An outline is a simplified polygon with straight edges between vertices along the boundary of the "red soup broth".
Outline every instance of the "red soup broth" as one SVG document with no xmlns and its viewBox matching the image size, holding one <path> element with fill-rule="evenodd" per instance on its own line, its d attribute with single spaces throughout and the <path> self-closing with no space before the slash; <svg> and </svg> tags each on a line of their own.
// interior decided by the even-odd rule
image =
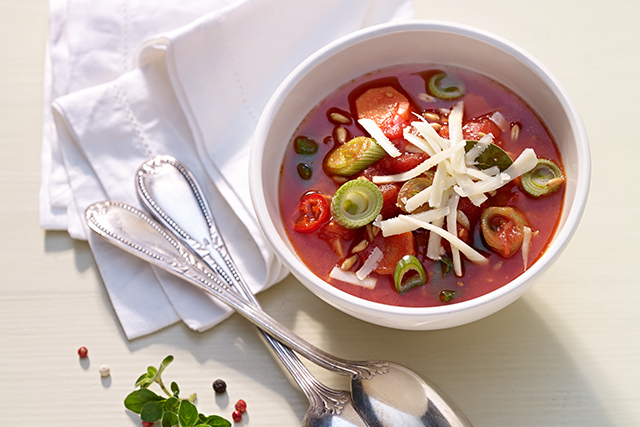
<svg viewBox="0 0 640 427">
<path fill-rule="evenodd" d="M 339 88 L 309 112 L 292 137 L 283 162 L 279 187 L 279 200 L 281 213 L 288 236 L 298 255 L 313 273 L 336 288 L 358 297 L 383 304 L 412 307 L 426 307 L 457 303 L 478 297 L 500 288 L 524 272 L 524 261 L 520 251 L 507 259 L 484 243 L 477 217 L 469 216 L 472 222 L 467 243 L 490 260 L 482 265 L 472 263 L 462 255 L 463 275 L 459 277 L 452 271 L 445 273 L 445 264 L 426 258 L 426 244 L 429 233 L 425 230 L 413 231 L 416 255 L 428 277 L 426 285 L 415 287 L 401 295 L 396 289 L 392 275 L 371 274 L 377 281 L 373 290 L 329 278 L 330 271 L 351 255 L 351 250 L 364 239 L 371 241 L 372 233 L 364 227 L 344 233 L 340 238 L 344 245 L 344 251 L 339 255 L 327 241 L 326 225 L 311 233 L 301 233 L 294 230 L 294 225 L 299 216 L 299 204 L 305 195 L 315 192 L 326 196 L 329 200 L 340 185 L 323 171 L 323 158 L 339 144 L 339 126 L 347 130 L 347 139 L 368 134 L 357 122 L 355 100 L 368 88 L 392 86 L 408 98 L 413 112 L 418 114 L 437 113 L 448 110 L 460 101 L 464 102 L 463 124 L 474 121 L 483 122 L 497 110 L 504 118 L 503 129 L 494 141 L 515 160 L 525 148 L 533 148 L 538 158 L 551 160 L 562 169 L 561 156 L 553 139 L 539 118 L 521 98 L 490 78 L 465 69 L 422 64 L 392 67 L 360 77 Z M 554 193 L 536 198 L 525 193 L 518 178 L 496 191 L 483 206 L 511 206 L 522 212 L 534 233 L 529 250 L 528 266 L 532 265 L 544 252 L 558 224 L 563 204 L 564 186 Z M 441 100 L 426 96 L 426 79 L 435 70 L 443 70 L 458 77 L 466 88 L 464 97 L 453 100 Z M 299 135 L 310 138 L 318 143 L 317 153 L 300 155 L 294 148 L 294 141 Z M 298 170 L 300 163 L 311 169 L 311 176 L 303 180 Z M 351 120 L 346 124 L 331 120 L 331 114 L 337 112 Z M 455 297 L 445 302 L 441 299 L 442 291 L 455 291 Z M 351 270 L 355 271 L 364 262 L 361 256 Z M 471 205 L 466 198 L 461 198 L 461 204 Z M 392 140 L 398 146 L 404 146 L 402 141 Z M 380 239 L 382 233 L 378 233 L 374 239 Z M 519 129 L 517 136 L 514 127 Z"/>
</svg>

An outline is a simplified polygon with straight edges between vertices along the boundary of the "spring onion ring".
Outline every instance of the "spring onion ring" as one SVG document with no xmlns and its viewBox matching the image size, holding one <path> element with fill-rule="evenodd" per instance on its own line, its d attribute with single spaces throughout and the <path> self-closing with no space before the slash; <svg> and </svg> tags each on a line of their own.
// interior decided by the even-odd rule
<svg viewBox="0 0 640 427">
<path fill-rule="evenodd" d="M 383 205 L 383 196 L 378 186 L 366 179 L 356 179 L 347 182 L 338 188 L 332 199 L 331 210 L 334 219 L 341 225 L 347 228 L 354 229 L 364 226 L 374 220 L 379 214 Z"/>
<path fill-rule="evenodd" d="M 422 286 L 426 284 L 427 276 L 419 260 L 414 255 L 406 255 L 399 260 L 395 268 L 394 277 L 395 285 L 398 293 L 402 295 L 412 288 L 418 286 Z"/>
</svg>

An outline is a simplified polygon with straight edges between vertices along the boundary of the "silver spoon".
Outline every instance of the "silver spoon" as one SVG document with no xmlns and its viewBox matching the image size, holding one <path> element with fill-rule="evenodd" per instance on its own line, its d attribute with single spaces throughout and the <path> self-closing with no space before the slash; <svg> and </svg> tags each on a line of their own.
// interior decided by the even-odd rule
<svg viewBox="0 0 640 427">
<path fill-rule="evenodd" d="M 225 287 L 218 273 L 212 270 L 201 257 L 187 246 L 174 238 L 172 234 L 142 212 L 126 204 L 115 202 L 103 202 L 88 206 L 85 215 L 88 225 L 95 232 L 117 246 L 180 277 L 204 291 L 226 303 L 261 329 L 320 366 L 338 373 L 351 376 L 351 389 L 355 408 L 369 426 L 472 426 L 467 419 L 445 395 L 412 371 L 395 363 L 383 361 L 351 361 L 331 355 L 303 340 L 258 308 L 248 303 L 236 293 Z"/>
<path fill-rule="evenodd" d="M 140 200 L 159 222 L 196 253 L 221 277 L 230 289 L 239 291 L 240 296 L 259 309 L 259 303 L 228 253 L 226 246 L 216 224 L 209 205 L 200 186 L 195 177 L 185 166 L 174 158 L 169 156 L 158 156 L 144 163 L 139 169 L 136 175 L 136 186 Z M 317 380 L 291 350 L 269 335 L 260 331 L 265 342 L 282 362 L 311 403 L 302 422 L 302 427 L 342 426 L 367 427 L 354 409 L 350 393 L 343 390 L 336 390 L 328 387 Z"/>
</svg>

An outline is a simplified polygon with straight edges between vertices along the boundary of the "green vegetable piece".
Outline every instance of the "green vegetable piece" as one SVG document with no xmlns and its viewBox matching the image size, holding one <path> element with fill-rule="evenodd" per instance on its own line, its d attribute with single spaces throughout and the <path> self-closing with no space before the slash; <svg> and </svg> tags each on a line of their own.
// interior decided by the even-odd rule
<svg viewBox="0 0 640 427">
<path fill-rule="evenodd" d="M 162 418 L 162 427 L 172 427 L 178 425 L 179 425 L 178 414 L 172 411 L 165 411 Z"/>
<path fill-rule="evenodd" d="M 140 416 L 143 421 L 154 422 L 159 420 L 163 417 L 164 409 L 164 401 L 146 402 L 141 409 Z"/>
<path fill-rule="evenodd" d="M 383 205 L 383 196 L 378 186 L 366 179 L 355 179 L 345 183 L 337 190 L 332 199 L 331 208 L 331 212 L 335 220 L 341 225 L 347 228 L 354 229 L 364 226 L 374 220 L 379 214 Z"/>
<path fill-rule="evenodd" d="M 484 151 L 477 156 L 475 160 L 476 164 L 475 166 L 479 169 L 486 169 L 495 166 L 499 168 L 501 172 L 507 169 L 513 162 L 509 155 L 497 145 L 490 143 Z M 469 152 L 479 141 L 468 140 L 465 146 L 465 151 Z"/>
<path fill-rule="evenodd" d="M 178 418 L 181 426 L 186 427 L 191 427 L 195 426 L 199 419 L 198 412 L 195 405 L 187 400 L 182 400 L 179 407 L 178 414 Z"/>
<path fill-rule="evenodd" d="M 433 179 L 436 172 L 427 172 L 426 174 L 409 180 L 404 183 L 398 193 L 397 198 L 397 206 L 403 211 L 408 213 L 409 212 L 406 208 L 406 201 L 433 184 Z M 430 209 L 429 204 L 425 204 L 410 213 L 418 213 Z"/>
<path fill-rule="evenodd" d="M 304 136 L 297 136 L 294 141 L 294 149 L 297 154 L 308 155 L 317 153 L 318 148 L 318 144 L 311 138 Z"/>
<path fill-rule="evenodd" d="M 491 248 L 498 252 L 506 258 L 513 256 L 521 246 L 524 238 L 524 227 L 528 224 L 522 213 L 511 207 L 489 207 L 482 212 L 481 219 L 481 230 L 485 241 Z"/>
<path fill-rule="evenodd" d="M 360 136 L 354 138 L 333 150 L 325 157 L 324 166 L 329 175 L 351 176 L 366 168 L 386 155 L 385 150 L 373 139 L 368 137 Z"/>
<path fill-rule="evenodd" d="M 231 423 L 227 420 L 217 415 L 205 416 L 202 414 L 200 414 L 200 423 L 207 426 L 214 427 L 230 427 Z"/>
<path fill-rule="evenodd" d="M 142 408 L 146 403 L 154 401 L 163 401 L 163 398 L 152 391 L 147 389 L 139 389 L 133 391 L 125 398 L 124 403 L 125 407 L 135 413 L 140 414 Z"/>
<path fill-rule="evenodd" d="M 412 255 L 406 255 L 400 259 L 396 265 L 394 273 L 394 281 L 398 293 L 402 295 L 412 288 L 418 286 L 422 286 L 426 284 L 427 276 L 422 266 L 417 258 Z"/>
<path fill-rule="evenodd" d="M 439 261 L 440 263 L 441 273 L 443 277 L 450 272 L 453 271 L 454 266 L 453 261 L 449 258 L 445 256 L 443 256 Z"/>
<path fill-rule="evenodd" d="M 445 100 L 453 100 L 462 97 L 465 93 L 465 87 L 462 81 L 455 76 L 444 72 L 439 72 L 430 77 L 428 84 L 428 89 L 432 96 Z"/>
<path fill-rule="evenodd" d="M 457 292 L 457 291 L 446 290 L 442 290 L 439 295 L 439 299 L 444 303 L 448 302 L 456 296 Z"/>
<path fill-rule="evenodd" d="M 310 166 L 306 163 L 299 163 L 297 166 L 297 171 L 299 175 L 302 179 L 307 180 L 311 178 L 312 174 L 312 170 Z"/>
<path fill-rule="evenodd" d="M 562 185 L 565 181 L 565 176 L 557 165 L 551 161 L 546 159 L 538 159 L 536 166 L 531 170 L 522 175 L 521 180 L 523 189 L 529 194 L 535 197 L 545 196 L 556 192 Z"/>
</svg>

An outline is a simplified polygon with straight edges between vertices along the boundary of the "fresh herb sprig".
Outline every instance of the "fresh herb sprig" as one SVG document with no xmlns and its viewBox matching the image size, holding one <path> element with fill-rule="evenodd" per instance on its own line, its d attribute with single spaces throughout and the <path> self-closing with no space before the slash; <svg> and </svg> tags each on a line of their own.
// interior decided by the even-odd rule
<svg viewBox="0 0 640 427">
<path fill-rule="evenodd" d="M 169 391 L 162 380 L 162 373 L 173 360 L 173 356 L 169 355 L 163 360 L 158 368 L 149 365 L 146 372 L 139 377 L 134 385 L 138 388 L 129 394 L 124 401 L 125 407 L 135 413 L 140 415 L 142 421 L 151 422 L 161 421 L 161 427 L 230 427 L 231 423 L 224 418 L 216 415 L 206 415 L 199 413 L 194 403 L 197 397 L 194 392 L 187 400 L 179 397 L 180 390 L 176 382 L 171 382 Z M 161 396 L 148 388 L 155 382 L 167 397 Z"/>
</svg>

